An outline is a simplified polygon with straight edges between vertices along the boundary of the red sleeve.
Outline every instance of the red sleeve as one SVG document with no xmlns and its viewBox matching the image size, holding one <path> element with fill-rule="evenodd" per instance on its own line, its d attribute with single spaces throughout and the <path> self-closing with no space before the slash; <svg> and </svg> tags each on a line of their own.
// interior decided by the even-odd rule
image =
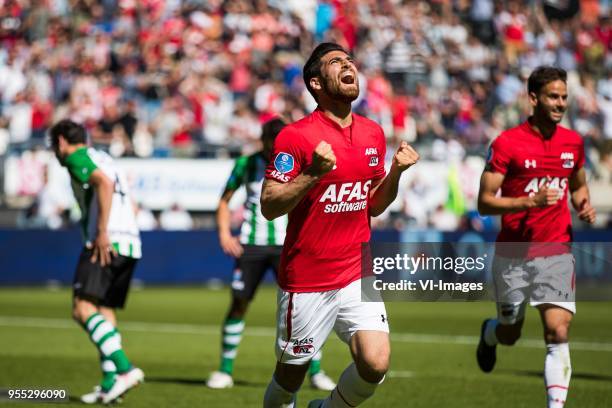
<svg viewBox="0 0 612 408">
<path fill-rule="evenodd" d="M 384 178 L 386 174 L 385 167 L 386 145 L 386 140 L 383 129 L 379 127 L 379 136 L 377 154 L 378 159 L 378 163 L 374 170 L 374 174 L 373 181 L 376 181 Z"/>
<path fill-rule="evenodd" d="M 285 127 L 276 138 L 272 157 L 266 169 L 266 173 L 265 177 L 282 183 L 286 183 L 292 180 L 301 173 L 305 163 L 304 159 L 305 153 L 301 144 L 302 138 L 297 132 L 290 127 Z"/>
<path fill-rule="evenodd" d="M 580 143 L 578 149 L 578 158 L 576 166 L 574 167 L 574 171 L 576 171 L 580 169 L 584 166 L 585 162 L 585 155 L 584 142 L 582 138 L 580 136 Z"/>
<path fill-rule="evenodd" d="M 508 146 L 504 142 L 504 141 L 501 137 L 497 137 L 492 143 L 489 148 L 487 156 L 486 165 L 486 170 L 500 173 L 505 175 L 507 173 L 508 167 L 510 163 L 510 157 L 508 154 Z"/>
</svg>

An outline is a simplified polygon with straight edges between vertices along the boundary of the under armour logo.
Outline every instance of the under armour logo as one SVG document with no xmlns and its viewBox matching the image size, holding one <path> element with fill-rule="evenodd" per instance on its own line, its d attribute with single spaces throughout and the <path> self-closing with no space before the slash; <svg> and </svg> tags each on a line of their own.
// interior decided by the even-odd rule
<svg viewBox="0 0 612 408">
<path fill-rule="evenodd" d="M 381 313 L 381 318 L 383 323 L 385 323 L 387 320 L 386 316 L 382 314 Z"/>
<path fill-rule="evenodd" d="M 536 161 L 535 159 L 529 160 L 530 159 L 525 159 L 525 168 L 529 169 L 530 168 L 536 168 Z"/>
</svg>

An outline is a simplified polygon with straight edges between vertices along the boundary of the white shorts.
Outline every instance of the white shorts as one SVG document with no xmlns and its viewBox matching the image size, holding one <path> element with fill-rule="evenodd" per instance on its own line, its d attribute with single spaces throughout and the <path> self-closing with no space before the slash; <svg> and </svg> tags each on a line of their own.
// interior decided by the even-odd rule
<svg viewBox="0 0 612 408">
<path fill-rule="evenodd" d="M 276 354 L 278 362 L 297 365 L 307 364 L 321 349 L 333 329 L 344 342 L 349 343 L 350 339 L 355 332 L 362 330 L 371 330 L 389 333 L 389 328 L 385 306 L 383 302 L 362 302 L 361 295 L 361 280 L 359 279 L 343 288 L 324 292 L 290 293 L 279 289 L 278 295 Z"/>
<path fill-rule="evenodd" d="M 533 306 L 548 304 L 559 306 L 573 313 L 576 313 L 575 296 L 575 261 L 573 255 L 569 253 L 547 257 L 538 257 L 530 260 L 509 258 L 495 256 L 492 271 L 497 305 L 498 319 L 501 324 L 513 324 L 523 319 L 525 311 L 525 305 L 527 301 Z"/>
</svg>

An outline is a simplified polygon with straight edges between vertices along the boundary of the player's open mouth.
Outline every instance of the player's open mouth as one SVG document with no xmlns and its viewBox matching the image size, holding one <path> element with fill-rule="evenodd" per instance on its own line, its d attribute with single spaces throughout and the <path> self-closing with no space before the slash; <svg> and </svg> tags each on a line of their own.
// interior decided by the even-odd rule
<svg viewBox="0 0 612 408">
<path fill-rule="evenodd" d="M 346 72 L 342 73 L 340 78 L 342 83 L 347 84 L 354 84 L 355 82 L 355 77 L 352 71 L 344 71 Z"/>
</svg>

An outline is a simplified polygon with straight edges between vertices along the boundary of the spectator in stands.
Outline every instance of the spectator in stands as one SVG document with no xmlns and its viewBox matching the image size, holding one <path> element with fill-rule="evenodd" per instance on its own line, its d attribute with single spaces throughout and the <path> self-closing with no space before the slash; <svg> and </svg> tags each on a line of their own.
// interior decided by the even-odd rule
<svg viewBox="0 0 612 408">
<path fill-rule="evenodd" d="M 158 225 L 158 222 L 151 210 L 145 207 L 140 203 L 136 203 L 136 220 L 138 227 L 140 231 L 149 231 L 157 229 Z"/>
<path fill-rule="evenodd" d="M 165 210 L 160 214 L 160 218 L 159 222 L 161 229 L 166 230 L 176 230 L 185 231 L 193 229 L 193 220 L 188 212 L 182 208 L 180 206 L 178 203 L 174 203 L 170 208 Z"/>
<path fill-rule="evenodd" d="M 0 158 L 4 155 L 8 149 L 9 144 L 11 140 L 10 133 L 8 129 L 8 120 L 0 115 Z"/>
<path fill-rule="evenodd" d="M 568 112 L 569 123 L 592 140 L 587 152 L 594 158 L 593 168 L 602 167 L 609 156 L 607 145 L 612 138 L 612 115 L 610 81 L 612 32 L 608 9 L 595 2 L 530 2 L 525 0 L 456 2 L 299 0 L 234 0 L 174 2 L 148 2 L 148 7 L 137 7 L 138 2 L 60 2 L 0 2 L 0 115 L 6 119 L 11 142 L 6 150 L 18 150 L 42 143 L 48 122 L 68 117 L 86 125 L 95 143 L 103 145 L 115 156 L 160 157 L 221 157 L 246 153 L 255 148 L 257 126 L 274 114 L 297 120 L 317 106 L 301 84 L 299 68 L 307 51 L 316 41 L 333 40 L 349 47 L 363 65 L 364 96 L 356 109 L 382 124 L 389 138 L 409 140 L 429 159 L 440 160 L 485 152 L 487 143 L 502 130 L 523 121 L 529 110 L 524 104 L 521 76 L 546 59 L 569 71 L 569 85 L 581 84 Z M 2 149 L 2 129 L 0 125 L 0 153 Z"/>
</svg>

